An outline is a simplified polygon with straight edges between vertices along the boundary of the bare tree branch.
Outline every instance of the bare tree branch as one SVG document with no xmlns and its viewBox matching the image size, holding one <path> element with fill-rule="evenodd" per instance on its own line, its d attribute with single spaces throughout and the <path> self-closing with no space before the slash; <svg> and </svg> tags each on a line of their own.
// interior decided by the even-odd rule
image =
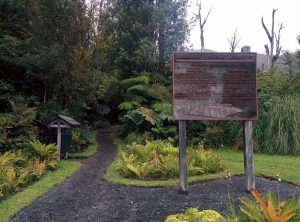
<svg viewBox="0 0 300 222">
<path fill-rule="evenodd" d="M 227 39 L 230 45 L 230 52 L 235 52 L 235 50 L 238 46 L 239 43 L 241 39 L 240 35 L 239 37 L 238 29 L 236 28 L 233 35 L 231 39 Z"/>
<path fill-rule="evenodd" d="M 280 46 L 280 37 L 281 39 L 280 33 L 282 29 L 284 29 L 283 23 L 282 22 L 279 26 L 278 32 L 279 33 L 275 34 L 276 46 L 276 61 L 277 59 L 278 58 L 282 48 L 282 46 Z"/>
<path fill-rule="evenodd" d="M 272 37 L 269 32 L 265 25 L 263 18 L 263 16 L 261 19 L 262 25 L 268 37 L 270 43 L 272 41 Z"/>
<path fill-rule="evenodd" d="M 210 14 L 211 10 L 211 7 L 206 17 L 205 18 L 203 24 L 202 22 L 202 27 L 204 27 L 204 25 L 205 25 L 208 18 Z"/>
<path fill-rule="evenodd" d="M 277 59 L 278 58 L 282 48 L 280 45 L 280 33 L 283 28 L 284 28 L 282 22 L 280 25 L 277 34 L 277 36 L 274 31 L 275 18 L 275 14 L 278 9 L 273 9 L 272 13 L 272 17 L 271 32 L 268 30 L 264 22 L 263 17 L 261 18 L 263 28 L 267 35 L 269 42 L 269 46 L 267 45 L 265 45 L 266 54 L 268 58 L 267 70 L 266 71 L 272 70 Z M 276 54 L 274 56 L 274 42 L 275 44 L 275 52 Z"/>
<path fill-rule="evenodd" d="M 206 16 L 205 17 L 203 21 L 202 15 L 202 11 L 201 13 L 202 7 L 201 0 L 199 1 L 201 2 L 197 3 L 198 9 L 198 14 L 195 15 L 195 20 L 198 20 L 199 22 L 200 34 L 201 50 L 202 52 L 204 49 L 204 27 L 210 14 L 211 10 L 211 7 L 210 9 Z"/>
</svg>

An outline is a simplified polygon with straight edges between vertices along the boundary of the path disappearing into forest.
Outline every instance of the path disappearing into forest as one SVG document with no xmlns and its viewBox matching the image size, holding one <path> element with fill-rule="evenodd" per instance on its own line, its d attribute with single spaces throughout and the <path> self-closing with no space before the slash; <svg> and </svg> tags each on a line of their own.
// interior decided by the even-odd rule
<svg viewBox="0 0 300 222">
<path fill-rule="evenodd" d="M 113 142 L 109 134 L 105 133 L 99 133 L 96 138 L 101 145 L 96 154 L 90 158 L 83 161 L 83 166 L 64 183 L 58 185 L 53 188 L 45 195 L 37 200 L 31 205 L 23 209 L 12 221 L 17 222 L 48 222 L 103 221 L 118 222 L 122 221 L 133 222 L 141 222 L 164 221 L 167 215 L 181 212 L 185 209 L 191 207 L 196 207 L 200 209 L 214 209 L 225 215 L 228 211 L 226 204 L 228 200 L 227 180 L 218 180 L 203 182 L 189 186 L 189 195 L 178 194 L 178 187 L 158 188 L 143 188 L 115 185 L 104 180 L 104 175 L 106 170 L 113 160 L 117 152 L 117 147 Z M 290 197 L 292 193 L 300 196 L 300 188 L 286 183 L 278 183 L 262 178 L 256 178 L 256 186 L 261 192 L 265 193 L 271 189 L 275 191 L 279 190 L 281 197 L 285 196 Z M 238 202 L 239 198 L 249 194 L 245 193 L 245 177 L 233 177 L 230 191 L 230 195 L 234 202 Z"/>
</svg>

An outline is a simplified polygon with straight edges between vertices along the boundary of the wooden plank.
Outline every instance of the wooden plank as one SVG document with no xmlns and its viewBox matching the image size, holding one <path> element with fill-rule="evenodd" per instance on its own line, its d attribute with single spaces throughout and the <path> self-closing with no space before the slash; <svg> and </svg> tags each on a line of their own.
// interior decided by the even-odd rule
<svg viewBox="0 0 300 222">
<path fill-rule="evenodd" d="M 253 134 L 252 121 L 243 121 L 244 141 L 244 166 L 246 181 L 246 191 L 250 191 L 251 189 L 255 188 L 255 178 L 254 169 L 253 150 Z"/>
<path fill-rule="evenodd" d="M 56 124 L 52 124 L 47 126 L 50 128 L 56 128 L 59 126 Z M 70 126 L 64 125 L 60 125 L 61 128 L 70 128 Z"/>
<path fill-rule="evenodd" d="M 179 158 L 180 176 L 180 193 L 187 194 L 188 189 L 187 172 L 187 167 L 186 148 L 186 121 L 179 121 Z"/>
<path fill-rule="evenodd" d="M 61 123 L 62 122 L 58 121 L 57 126 L 57 160 L 60 161 L 60 157 L 61 145 Z"/>
</svg>

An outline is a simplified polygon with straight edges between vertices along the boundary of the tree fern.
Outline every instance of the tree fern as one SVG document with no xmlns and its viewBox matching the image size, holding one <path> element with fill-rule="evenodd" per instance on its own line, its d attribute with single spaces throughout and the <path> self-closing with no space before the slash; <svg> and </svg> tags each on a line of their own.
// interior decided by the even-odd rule
<svg viewBox="0 0 300 222">
<path fill-rule="evenodd" d="M 121 86 L 131 86 L 139 84 L 142 84 L 147 85 L 149 82 L 149 77 L 145 75 L 141 75 L 141 76 L 134 77 L 122 80 L 121 84 L 123 85 Z"/>
<path fill-rule="evenodd" d="M 148 89 L 147 87 L 147 94 L 148 96 L 156 99 L 160 101 L 171 101 L 172 96 L 171 91 L 165 85 L 158 83 L 154 83 L 150 85 Z"/>
<path fill-rule="evenodd" d="M 153 110 L 145 108 L 146 107 L 141 107 L 137 109 L 137 112 L 143 116 L 144 116 L 146 121 L 148 121 L 153 125 L 157 124 L 159 120 L 157 115 Z"/>
<path fill-rule="evenodd" d="M 139 102 L 135 101 L 125 101 L 121 103 L 118 105 L 119 110 L 131 110 L 139 106 L 140 104 Z"/>
</svg>

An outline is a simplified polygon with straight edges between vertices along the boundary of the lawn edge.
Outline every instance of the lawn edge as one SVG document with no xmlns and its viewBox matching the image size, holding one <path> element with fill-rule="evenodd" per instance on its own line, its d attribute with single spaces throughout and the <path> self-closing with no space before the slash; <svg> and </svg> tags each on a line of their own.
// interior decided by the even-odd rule
<svg viewBox="0 0 300 222">
<path fill-rule="evenodd" d="M 62 160 L 62 164 L 61 167 L 54 171 L 48 173 L 38 181 L 31 185 L 25 188 L 21 191 L 7 198 L 0 202 L 0 216 L 1 214 L 0 222 L 7 222 L 13 217 L 20 211 L 31 204 L 37 199 L 45 194 L 54 186 L 62 183 L 73 174 L 80 169 L 81 165 L 80 161 L 70 161 Z"/>
</svg>

